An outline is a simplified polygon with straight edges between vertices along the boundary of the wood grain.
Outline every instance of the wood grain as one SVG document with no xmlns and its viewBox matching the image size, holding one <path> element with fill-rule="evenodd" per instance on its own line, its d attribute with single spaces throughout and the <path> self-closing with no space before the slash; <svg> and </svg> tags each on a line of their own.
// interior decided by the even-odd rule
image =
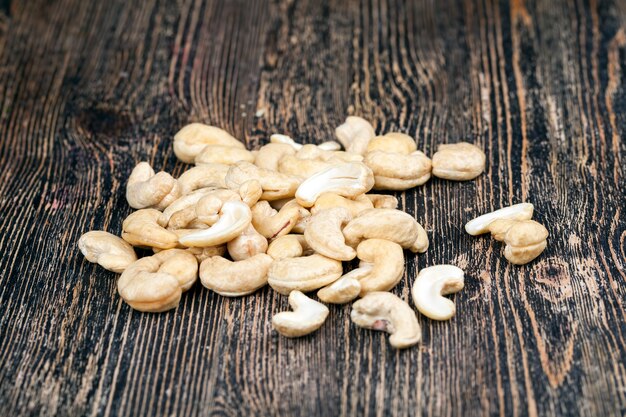
<svg viewBox="0 0 626 417">
<path fill-rule="evenodd" d="M 164 0 L 91 2 L 75 0 L 0 1 L 0 415 L 120 415 L 139 416 L 236 415 L 612 416 L 626 416 L 626 231 L 624 166 L 626 117 L 626 4 L 622 1 L 403 1 L 399 0 L 243 1 Z M 296 340 L 281 339 L 271 328 L 271 315 L 287 307 L 287 299 L 266 288 L 251 297 L 227 300 L 198 286 L 185 295 L 178 310 L 162 314 L 135 313 L 116 296 L 115 275 L 84 261 L 75 244 L 86 230 L 101 229 L 117 233 L 130 210 L 124 199 L 124 184 L 133 164 L 142 160 L 179 175 L 185 168 L 172 154 L 171 137 L 185 122 L 200 121 L 223 127 L 253 147 L 266 142 L 270 133 L 282 131 L 305 143 L 326 141 L 348 113 L 365 116 L 381 131 L 399 130 L 415 137 L 419 148 L 431 156 L 438 144 L 466 140 L 486 149 L 487 173 L 467 184 L 436 180 L 399 195 L 403 207 L 427 227 L 432 249 L 417 258 L 409 254 L 405 277 L 394 292 L 406 300 L 418 268 L 450 262 L 466 270 L 466 289 L 454 297 L 459 312 L 451 322 L 437 323 L 420 316 L 424 339 L 419 347 L 399 352 L 390 348 L 384 335 L 356 328 L 349 321 L 350 306 L 332 307 L 327 324 L 314 335 Z M 537 219 L 550 229 L 549 246 L 538 260 L 520 268 L 506 263 L 497 241 L 465 235 L 461 226 L 475 215 L 523 200 L 535 203 Z"/>
</svg>

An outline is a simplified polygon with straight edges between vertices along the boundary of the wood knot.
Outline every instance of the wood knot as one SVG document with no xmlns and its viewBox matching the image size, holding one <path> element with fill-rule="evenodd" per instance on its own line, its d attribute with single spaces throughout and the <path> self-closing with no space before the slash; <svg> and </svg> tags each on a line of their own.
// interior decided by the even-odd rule
<svg viewBox="0 0 626 417">
<path fill-rule="evenodd" d="M 546 299 L 556 302 L 571 297 L 573 292 L 571 284 L 571 276 L 568 264 L 563 260 L 556 258 L 548 258 L 542 260 L 535 265 L 531 272 L 531 279 L 538 285 L 538 289 Z"/>
<path fill-rule="evenodd" d="M 132 121 L 130 116 L 125 112 L 105 106 L 96 106 L 98 105 L 80 109 L 77 111 L 76 120 L 80 128 L 88 132 L 93 136 L 108 142 L 116 141 L 121 137 L 128 136 L 132 127 Z"/>
</svg>

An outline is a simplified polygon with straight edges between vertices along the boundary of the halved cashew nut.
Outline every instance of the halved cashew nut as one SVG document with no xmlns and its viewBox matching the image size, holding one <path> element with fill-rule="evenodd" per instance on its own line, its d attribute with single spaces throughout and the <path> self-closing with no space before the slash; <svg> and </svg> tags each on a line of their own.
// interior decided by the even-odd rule
<svg viewBox="0 0 626 417">
<path fill-rule="evenodd" d="M 347 244 L 354 247 L 358 245 L 361 240 L 374 238 L 383 239 L 397 243 L 406 249 L 416 252 L 422 253 L 426 251 L 429 245 L 427 234 L 423 228 L 413 217 L 406 213 L 395 209 L 370 209 L 363 212 L 357 217 L 349 222 L 343 230 Z"/>
<path fill-rule="evenodd" d="M 314 253 L 313 252 L 306 242 L 304 235 L 289 234 L 281 236 L 273 240 L 269 245 L 266 253 L 276 260 L 286 258 L 292 258 L 310 255 Z"/>
<path fill-rule="evenodd" d="M 348 152 L 352 152 L 362 155 L 366 153 L 369 142 L 376 136 L 372 125 L 366 120 L 360 117 L 354 116 L 348 116 L 343 124 L 337 127 L 335 131 L 335 134 L 338 140 Z"/>
<path fill-rule="evenodd" d="M 228 242 L 238 236 L 247 228 L 251 221 L 252 217 L 250 209 L 246 204 L 236 201 L 226 201 L 221 208 L 219 220 L 214 225 L 207 229 L 201 230 L 187 235 L 180 238 L 180 243 L 186 246 L 193 247 L 198 247 L 213 246 Z"/>
<path fill-rule="evenodd" d="M 303 208 L 294 200 L 286 204 L 278 211 L 272 208 L 267 201 L 260 201 L 252 207 L 252 224 L 259 233 L 268 239 L 272 239 L 290 233 L 299 220 L 308 215 L 308 211 Z"/>
<path fill-rule="evenodd" d="M 273 261 L 271 257 L 265 254 L 258 254 L 244 260 L 233 262 L 220 256 L 216 256 L 206 259 L 200 266 L 200 278 L 203 286 L 223 296 L 234 297 L 242 296 L 252 293 L 266 285 L 268 274 L 268 270 Z"/>
<path fill-rule="evenodd" d="M 304 207 L 309 207 L 313 206 L 320 195 L 328 192 L 337 194 L 345 197 L 354 198 L 369 191 L 374 186 L 374 177 L 372 171 L 362 163 L 358 162 L 352 162 L 339 165 L 333 166 L 310 177 L 301 184 L 298 188 L 295 195 L 298 203 Z"/>
<path fill-rule="evenodd" d="M 173 149 L 178 159 L 186 163 L 194 163 L 195 157 L 201 153 L 207 145 L 219 145 L 238 148 L 245 149 L 245 145 L 224 130 L 219 128 L 198 123 L 191 123 L 182 128 L 174 137 Z"/>
<path fill-rule="evenodd" d="M 261 185 L 263 192 L 261 198 L 268 201 L 290 197 L 293 197 L 301 181 L 299 178 L 260 168 L 247 162 L 240 162 L 231 166 L 225 179 L 226 185 L 232 189 L 237 189 L 245 182 L 251 180 L 257 180 Z"/>
<path fill-rule="evenodd" d="M 505 243 L 504 256 L 510 262 L 516 265 L 520 265 L 525 264 L 531 261 L 541 254 L 547 245 L 548 230 L 542 225 L 534 220 L 505 220 L 502 219 L 492 222 L 490 226 L 493 235 L 496 240 L 500 240 Z"/>
<path fill-rule="evenodd" d="M 360 266 L 371 265 L 372 267 L 368 272 L 360 277 L 360 281 L 361 287 L 360 296 L 363 296 L 370 292 L 383 291 L 388 291 L 395 287 L 402 278 L 404 270 L 404 258 L 402 247 L 396 243 L 382 239 L 369 239 L 360 243 L 357 248 L 357 255 L 361 262 Z"/>
<path fill-rule="evenodd" d="M 255 156 L 248 150 L 238 147 L 219 145 L 206 145 L 200 153 L 196 156 L 194 161 L 196 165 L 211 164 L 216 163 L 228 165 L 234 164 L 240 161 L 244 161 L 252 163 L 255 159 Z"/>
<path fill-rule="evenodd" d="M 534 207 L 531 203 L 522 203 L 496 210 L 478 217 L 468 222 L 465 226 L 466 232 L 471 235 L 478 235 L 489 232 L 489 225 L 495 220 L 499 219 L 522 220 L 528 220 L 532 218 Z"/>
<path fill-rule="evenodd" d="M 160 226 L 157 221 L 162 213 L 155 209 L 142 209 L 130 214 L 123 222 L 122 229 L 122 238 L 127 242 L 134 246 L 147 247 L 153 247 L 161 249 L 168 249 L 176 247 L 178 243 L 178 236 L 174 233 Z"/>
<path fill-rule="evenodd" d="M 337 280 L 341 276 L 343 271 L 341 262 L 318 254 L 314 254 L 309 256 L 278 259 L 273 262 L 268 273 L 268 282 L 273 289 L 282 294 L 286 295 L 295 290 L 306 292 L 315 290 L 325 286 Z"/>
<path fill-rule="evenodd" d="M 399 153 L 394 153 L 378 151 L 373 151 L 366 154 L 364 162 L 374 172 L 375 182 L 374 188 L 380 190 L 405 190 L 425 183 L 430 178 L 431 172 L 431 161 L 424 153 L 417 151 L 407 155 Z"/>
<path fill-rule="evenodd" d="M 170 249 L 158 253 L 152 256 L 140 259 L 127 267 L 117 283 L 118 292 L 124 301 L 134 309 L 145 312 L 162 312 L 176 307 L 179 303 L 182 292 L 191 287 L 197 278 L 198 264 L 196 258 L 191 254 L 179 249 Z"/>
<path fill-rule="evenodd" d="M 263 146 L 259 149 L 254 162 L 259 168 L 274 171 L 278 171 L 279 162 L 284 156 L 293 155 L 297 152 L 292 145 L 281 143 L 270 143 Z"/>
<path fill-rule="evenodd" d="M 416 307 L 422 314 L 434 320 L 448 320 L 456 313 L 455 305 L 453 301 L 442 296 L 458 292 L 464 288 L 464 271 L 457 267 L 452 265 L 437 265 L 420 270 L 411 290 L 413 300 Z"/>
<path fill-rule="evenodd" d="M 247 259 L 261 253 L 265 253 L 268 248 L 268 243 L 267 239 L 256 231 L 252 224 L 249 224 L 242 234 L 227 243 L 227 248 L 230 255 L 233 260 L 238 261 Z"/>
<path fill-rule="evenodd" d="M 104 231 L 91 231 L 82 235 L 78 242 L 78 247 L 82 253 L 89 262 L 95 263 L 112 272 L 121 273 L 131 264 L 137 260 L 136 254 L 132 246 L 119 237 Z"/>
<path fill-rule="evenodd" d="M 372 265 L 364 265 L 349 272 L 331 284 L 319 290 L 317 293 L 318 298 L 323 302 L 335 304 L 343 304 L 351 301 L 358 297 L 361 291 L 361 286 L 360 279 L 368 275 L 372 269 Z"/>
<path fill-rule="evenodd" d="M 313 215 L 322 210 L 338 207 L 346 208 L 350 213 L 352 217 L 358 216 L 362 211 L 373 208 L 374 206 L 368 195 L 364 194 L 358 196 L 353 199 L 346 198 L 333 193 L 322 193 L 317 199 L 314 206 L 310 209 Z"/>
<path fill-rule="evenodd" d="M 385 331 L 390 334 L 389 341 L 392 346 L 399 349 L 407 348 L 416 344 L 421 340 L 421 330 L 415 313 L 411 307 L 401 299 L 393 294 L 388 292 L 372 292 L 354 303 L 351 313 L 351 320 L 358 326 L 374 330 Z"/>
<path fill-rule="evenodd" d="M 308 297 L 300 291 L 292 291 L 289 295 L 289 303 L 293 311 L 282 312 L 273 316 L 272 321 L 273 327 L 282 335 L 286 337 L 300 337 L 311 333 L 317 330 L 322 326 L 329 314 L 329 309 L 324 305 Z"/>
<path fill-rule="evenodd" d="M 474 179 L 484 171 L 485 167 L 486 157 L 483 151 L 474 145 L 466 142 L 461 142 L 454 144 L 443 144 L 438 146 L 437 152 L 433 155 L 432 162 L 432 174 L 437 177 L 451 180 L 462 181 Z"/>
<path fill-rule="evenodd" d="M 178 182 L 181 188 L 182 195 L 188 194 L 200 188 L 211 187 L 222 188 L 226 188 L 225 178 L 229 169 L 229 166 L 224 164 L 204 164 L 206 165 L 197 166 L 186 171 L 178 178 Z"/>
<path fill-rule="evenodd" d="M 319 211 L 318 213 L 312 216 L 306 229 L 304 235 L 307 242 L 312 249 L 324 256 L 341 261 L 348 261 L 356 258 L 356 252 L 352 247 L 345 245 L 345 238 L 342 232 L 342 227 L 352 219 L 350 212 L 346 209 L 341 207 L 337 207 Z"/>
<path fill-rule="evenodd" d="M 176 180 L 169 174 L 165 172 L 160 172 L 156 174 L 150 165 L 146 162 L 140 162 L 132 171 L 127 183 L 126 194 L 126 198 L 130 206 L 136 209 L 140 209 L 152 207 L 161 210 L 165 208 L 181 195 L 181 188 Z"/>
</svg>

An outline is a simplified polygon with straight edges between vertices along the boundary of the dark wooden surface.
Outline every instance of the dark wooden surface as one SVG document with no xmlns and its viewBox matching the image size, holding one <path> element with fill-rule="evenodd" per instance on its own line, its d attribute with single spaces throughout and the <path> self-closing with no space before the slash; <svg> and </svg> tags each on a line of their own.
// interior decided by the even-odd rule
<svg viewBox="0 0 626 417">
<path fill-rule="evenodd" d="M 194 415 L 409 416 L 626 416 L 626 230 L 624 165 L 626 122 L 626 1 L 408 1 L 170 1 L 0 0 L 0 415 L 179 416 Z M 172 133 L 189 121 L 201 121 L 223 127 L 254 147 L 279 130 L 305 142 L 326 141 L 348 113 L 370 118 L 379 131 L 399 130 L 415 136 L 419 147 L 431 156 L 439 143 L 469 140 L 486 149 L 487 173 L 470 183 L 435 180 L 400 196 L 404 210 L 415 214 L 428 231 L 432 247 L 417 259 L 409 254 L 406 275 L 394 292 L 406 299 L 417 269 L 439 263 L 454 263 L 466 270 L 466 289 L 454 297 L 459 313 L 449 322 L 435 323 L 420 316 L 424 339 L 419 347 L 399 352 L 389 347 L 386 336 L 351 326 L 348 306 L 332 307 L 328 322 L 314 335 L 293 341 L 279 337 L 271 329 L 270 316 L 287 307 L 287 299 L 267 289 L 241 299 L 224 299 L 198 286 L 185 295 L 178 310 L 158 315 L 133 312 L 116 294 L 115 275 L 85 261 L 75 246 L 80 234 L 94 228 L 120 233 L 122 219 L 131 211 L 124 199 L 125 182 L 133 165 L 142 160 L 179 175 L 185 168 L 171 152 Z M 511 266 L 502 257 L 500 244 L 487 237 L 471 238 L 461 226 L 475 215 L 523 200 L 536 204 L 536 218 L 550 229 L 549 247 L 537 261 L 522 267 Z"/>
</svg>

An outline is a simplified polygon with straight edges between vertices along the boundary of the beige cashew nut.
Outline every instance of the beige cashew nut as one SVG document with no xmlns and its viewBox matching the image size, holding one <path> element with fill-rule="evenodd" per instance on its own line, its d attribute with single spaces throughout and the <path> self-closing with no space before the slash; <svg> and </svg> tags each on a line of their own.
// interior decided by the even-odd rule
<svg viewBox="0 0 626 417">
<path fill-rule="evenodd" d="M 313 252 L 306 242 L 304 235 L 288 234 L 287 235 L 281 236 L 273 240 L 269 245 L 266 253 L 276 260 L 286 258 L 294 258 L 313 254 Z"/>
<path fill-rule="evenodd" d="M 121 273 L 131 264 L 137 260 L 136 254 L 132 246 L 119 237 L 104 231 L 91 231 L 82 235 L 78 241 L 78 247 L 82 253 L 89 262 L 95 263 L 112 272 Z"/>
<path fill-rule="evenodd" d="M 147 247 L 153 247 L 161 249 L 168 249 L 176 247 L 178 243 L 178 236 L 174 233 L 160 226 L 157 221 L 162 213 L 155 209 L 142 209 L 130 214 L 123 222 L 122 227 L 122 238 L 127 242 L 134 246 Z"/>
<path fill-rule="evenodd" d="M 244 260 L 233 262 L 220 256 L 216 256 L 206 259 L 200 266 L 200 278 L 203 286 L 223 296 L 232 297 L 238 297 L 253 293 L 267 284 L 268 270 L 273 261 L 271 257 L 265 254 L 258 254 Z"/>
<path fill-rule="evenodd" d="M 206 125 L 199 123 L 191 123 L 182 128 L 174 137 L 173 149 L 178 159 L 186 163 L 194 163 L 195 157 L 201 153 L 207 145 L 219 145 L 238 148 L 245 149 L 244 144 L 222 129 L 212 126 Z"/>
<path fill-rule="evenodd" d="M 533 220 L 520 220 L 500 219 L 491 223 L 490 226 L 494 239 L 505 242 L 504 254 L 505 258 L 513 264 L 518 265 L 526 264 L 540 255 L 547 246 L 548 231 L 543 225 Z"/>
<path fill-rule="evenodd" d="M 311 333 L 317 330 L 322 326 L 329 314 L 329 309 L 324 305 L 308 297 L 300 291 L 292 291 L 289 295 L 289 303 L 293 311 L 282 312 L 273 316 L 272 321 L 273 327 L 282 335 L 286 337 L 300 337 Z"/>
<path fill-rule="evenodd" d="M 229 169 L 229 166 L 224 164 L 206 164 L 204 165 L 194 167 L 184 172 L 178 179 L 179 184 L 181 188 L 182 195 L 188 194 L 198 189 L 207 187 L 226 188 L 225 178 Z"/>
<path fill-rule="evenodd" d="M 294 199 L 286 204 L 278 211 L 272 208 L 267 201 L 260 201 L 252 207 L 252 224 L 259 233 L 268 239 L 273 239 L 290 233 L 300 219 L 309 215 L 308 211 L 302 208 Z"/>
<path fill-rule="evenodd" d="M 413 285 L 411 293 L 415 305 L 419 312 L 433 320 L 449 320 L 455 313 L 456 309 L 453 301 L 442 296 L 458 292 L 464 288 L 464 271 L 457 267 L 452 265 L 438 265 L 425 268 L 420 271 Z"/>
<path fill-rule="evenodd" d="M 278 259 L 273 262 L 268 273 L 268 282 L 273 289 L 282 294 L 286 295 L 295 290 L 306 292 L 315 290 L 325 286 L 337 280 L 342 274 L 343 269 L 340 261 L 328 258 L 318 254 L 300 257 Z"/>
<path fill-rule="evenodd" d="M 382 239 L 368 239 L 361 242 L 357 248 L 357 256 L 361 260 L 360 267 L 371 265 L 371 269 L 365 274 L 360 277 L 360 286 L 361 284 L 360 297 L 372 292 L 381 291 L 388 291 L 395 287 L 402 278 L 404 271 L 404 255 L 401 246 L 394 242 Z"/>
<path fill-rule="evenodd" d="M 237 201 L 227 201 L 221 206 L 219 220 L 209 228 L 186 235 L 180 238 L 180 243 L 186 246 L 193 247 L 200 247 L 213 246 L 228 242 L 241 234 L 247 228 L 251 221 L 252 217 L 249 207 L 244 203 Z"/>
<path fill-rule="evenodd" d="M 281 173 L 260 168 L 255 165 L 245 162 L 240 162 L 231 166 L 225 179 L 226 185 L 232 189 L 237 189 L 245 182 L 251 180 L 258 180 L 263 190 L 262 199 L 270 201 L 289 197 L 293 197 L 300 183 L 300 179 L 298 178 L 282 174 Z"/>
<path fill-rule="evenodd" d="M 489 225 L 495 220 L 499 219 L 522 220 L 528 220 L 532 218 L 534 207 L 531 203 L 521 203 L 511 206 L 502 208 L 478 217 L 468 222 L 465 226 L 466 232 L 471 235 L 478 235 L 489 232 Z"/>
<path fill-rule="evenodd" d="M 181 195 L 182 190 L 176 179 L 166 172 L 160 172 L 156 174 L 150 165 L 146 162 L 140 162 L 133 170 L 128 179 L 126 191 L 126 198 L 130 206 L 135 209 L 152 208 L 162 210 L 175 200 Z"/>
<path fill-rule="evenodd" d="M 466 142 L 461 142 L 454 144 L 443 144 L 438 146 L 437 152 L 433 155 L 432 162 L 432 174 L 437 177 L 450 180 L 463 181 L 474 179 L 480 175 L 485 169 L 486 156 L 482 150 L 474 145 Z"/>
<path fill-rule="evenodd" d="M 367 194 L 363 194 L 358 196 L 353 199 L 346 198 L 333 193 L 322 193 L 317 199 L 314 206 L 310 209 L 313 215 L 322 210 L 339 207 L 343 207 L 349 211 L 352 217 L 356 217 L 365 210 L 374 208 L 374 205 Z"/>
<path fill-rule="evenodd" d="M 351 247 L 345 244 L 345 238 L 342 232 L 342 227 L 352 219 L 350 212 L 346 209 L 341 207 L 337 207 L 319 211 L 318 213 L 312 216 L 305 230 L 304 235 L 309 246 L 318 253 L 330 258 L 342 261 L 348 261 L 354 259 L 357 255 L 355 250 Z"/>
<path fill-rule="evenodd" d="M 265 253 L 268 248 L 268 243 L 267 239 L 256 231 L 252 224 L 249 224 L 247 228 L 243 232 L 243 233 L 227 243 L 227 248 L 230 255 L 233 260 L 238 261 L 247 259 L 261 253 Z"/>
<path fill-rule="evenodd" d="M 366 120 L 360 117 L 354 116 L 348 116 L 343 124 L 339 126 L 335 129 L 335 134 L 338 140 L 348 152 L 356 153 L 362 155 L 366 153 L 368 144 L 376 136 L 372 125 Z"/>
<path fill-rule="evenodd" d="M 248 150 L 238 147 L 219 145 L 206 145 L 203 149 L 195 158 L 194 161 L 196 165 L 213 164 L 215 163 L 228 165 L 232 165 L 240 161 L 244 161 L 253 163 L 256 157 Z"/>
<path fill-rule="evenodd" d="M 372 265 L 364 265 L 349 272 L 331 284 L 319 290 L 317 293 L 318 298 L 323 302 L 335 304 L 344 304 L 349 302 L 358 297 L 361 291 L 361 279 L 369 274 L 372 269 Z"/>
<path fill-rule="evenodd" d="M 374 173 L 375 183 L 374 188 L 378 190 L 405 190 L 423 184 L 430 179 L 431 173 L 431 161 L 425 154 L 420 151 L 416 151 L 410 154 L 406 155 L 399 153 L 395 153 L 379 151 L 373 151 L 366 154 L 364 162 Z"/>
<path fill-rule="evenodd" d="M 271 171 L 278 171 L 279 162 L 284 156 L 293 155 L 297 152 L 292 145 L 281 143 L 270 143 L 263 146 L 259 149 L 254 162 L 259 168 Z"/>
<path fill-rule="evenodd" d="M 398 205 L 398 201 L 396 197 L 390 195 L 378 194 L 366 194 L 365 196 L 370 200 L 373 205 L 373 208 L 381 208 L 396 209 Z"/>
</svg>

